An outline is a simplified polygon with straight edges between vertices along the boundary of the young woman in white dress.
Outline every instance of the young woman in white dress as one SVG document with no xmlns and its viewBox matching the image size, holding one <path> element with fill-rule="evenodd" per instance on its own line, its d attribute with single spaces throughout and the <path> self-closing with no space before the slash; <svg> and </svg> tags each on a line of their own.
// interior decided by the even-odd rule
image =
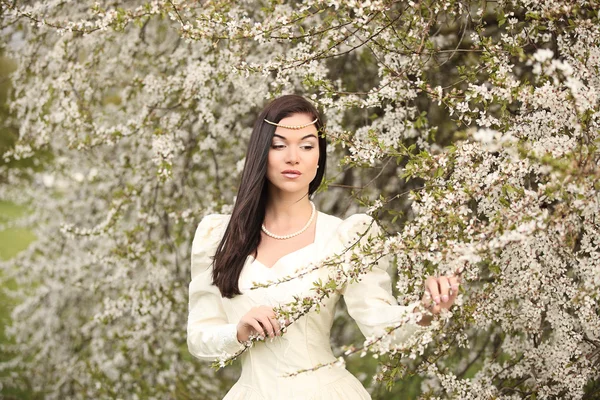
<svg viewBox="0 0 600 400">
<path fill-rule="evenodd" d="M 310 312 L 288 326 L 284 335 L 272 307 L 292 302 L 295 296 L 311 296 L 314 280 L 327 278 L 332 270 L 323 268 L 284 283 L 256 289 L 255 284 L 293 275 L 296 270 L 342 252 L 356 238 L 376 230 L 369 216 L 360 213 L 344 220 L 316 211 L 309 197 L 320 185 L 325 172 L 326 146 L 321 118 L 313 105 L 301 96 L 287 95 L 276 99 L 266 106 L 257 119 L 250 140 L 238 195 L 231 215 L 208 215 L 198 225 L 192 247 L 192 279 L 189 290 L 188 348 L 196 358 L 212 360 L 241 351 L 251 335 L 264 335 L 270 339 L 256 344 L 241 354 L 242 371 L 240 379 L 226 395 L 225 400 L 309 399 L 354 400 L 371 398 L 361 383 L 342 366 L 336 365 L 290 376 L 296 372 L 335 361 L 330 345 L 330 331 L 337 301 L 344 296 L 348 311 L 366 336 L 383 333 L 385 328 L 406 318 L 407 313 L 417 312 L 418 303 L 399 306 L 391 292 L 391 282 L 385 262 L 380 262 L 358 282 L 349 284 L 326 299 L 319 312 Z M 452 306 L 458 291 L 459 279 L 453 275 L 426 278 L 423 302 L 434 315 Z M 418 323 L 408 322 L 394 332 L 392 340 L 398 344 L 425 329 L 432 317 L 424 316 Z"/>
</svg>

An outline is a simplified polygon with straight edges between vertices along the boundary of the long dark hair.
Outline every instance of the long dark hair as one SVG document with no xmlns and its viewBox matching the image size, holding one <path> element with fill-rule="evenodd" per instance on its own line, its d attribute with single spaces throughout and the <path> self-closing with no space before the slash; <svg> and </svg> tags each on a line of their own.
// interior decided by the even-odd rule
<svg viewBox="0 0 600 400">
<path fill-rule="evenodd" d="M 309 185 L 308 195 L 314 193 L 322 182 L 326 166 L 326 140 L 323 133 L 323 122 L 317 110 L 311 103 L 301 96 L 295 95 L 285 95 L 274 100 L 265 107 L 256 120 L 250 138 L 239 190 L 229 223 L 222 239 L 216 251 L 213 262 L 213 282 L 219 289 L 223 297 L 231 298 L 241 293 L 238 285 L 239 277 L 247 257 L 255 252 L 261 240 L 261 225 L 264 219 L 267 196 L 266 176 L 268 155 L 276 127 L 266 123 L 264 119 L 277 123 L 281 120 L 293 114 L 307 114 L 313 119 L 318 119 L 315 124 L 318 131 L 319 154 L 318 169 L 315 177 Z"/>
</svg>

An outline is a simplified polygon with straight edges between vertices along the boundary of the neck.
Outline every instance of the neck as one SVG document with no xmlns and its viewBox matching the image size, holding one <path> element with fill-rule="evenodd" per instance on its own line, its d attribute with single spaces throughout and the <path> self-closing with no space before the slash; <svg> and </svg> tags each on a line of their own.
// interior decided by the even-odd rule
<svg viewBox="0 0 600 400">
<path fill-rule="evenodd" d="M 303 226 L 310 217 L 312 210 L 309 199 L 308 194 L 288 193 L 274 193 L 270 192 L 268 198 L 265 211 L 265 219 L 264 224 L 269 227 L 285 230 Z"/>
</svg>

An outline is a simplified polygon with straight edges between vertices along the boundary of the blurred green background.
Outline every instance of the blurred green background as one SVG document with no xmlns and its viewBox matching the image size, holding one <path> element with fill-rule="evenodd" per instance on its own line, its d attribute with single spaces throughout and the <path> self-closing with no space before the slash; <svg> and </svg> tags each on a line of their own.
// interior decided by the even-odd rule
<svg viewBox="0 0 600 400">
<path fill-rule="evenodd" d="M 34 234 L 25 229 L 17 228 L 7 228 L 0 231 L 0 259 L 4 261 L 8 260 L 27 247 L 35 238 Z M 0 290 L 0 344 L 8 344 L 5 332 L 6 326 L 10 324 L 10 314 L 12 309 L 16 304 L 14 299 L 6 296 L 4 290 Z M 7 202 L 0 202 L 0 225 L 4 225 L 26 213 L 26 208 Z M 31 394 L 3 387 L 0 393 L 0 398 L 7 399 L 16 399 L 31 398 Z M 0 269 L 0 281 L 8 290 L 12 290 L 16 289 L 14 280 L 5 280 Z M 0 352 L 0 359 L 5 360 L 11 356 L 3 348 Z M 5 371 L 0 374 L 10 374 L 10 371 Z"/>
<path fill-rule="evenodd" d="M 0 200 L 0 261 L 8 261 L 24 249 L 35 240 L 35 235 L 28 230 L 16 227 L 10 227 L 11 222 L 26 214 L 28 210 L 23 206 Z M 15 68 L 15 63 L 4 57 L 0 51 L 0 121 L 6 121 L 9 114 L 7 99 L 10 89 L 10 83 L 8 76 Z M 15 300 L 6 295 L 5 290 L 0 290 L 0 345 L 8 344 L 6 337 L 6 328 L 10 323 L 10 316 L 12 308 L 16 305 Z M 12 147 L 17 140 L 17 130 L 13 127 L 2 123 L 0 127 L 0 155 Z M 31 394 L 20 391 L 16 391 L 9 388 L 2 388 L 0 392 L 0 399 L 14 399 L 31 398 Z M 9 291 L 16 289 L 14 280 L 5 280 L 0 268 L 0 283 Z M 0 349 L 0 359 L 5 360 L 11 357 L 2 345 Z M 24 164 L 14 163 L 11 167 L 19 168 Z M 0 371 L 0 374 L 10 374 L 10 371 Z M 0 184 L 6 184 L 1 176 L 0 177 Z M 0 156 L 0 165 L 5 163 Z"/>
</svg>

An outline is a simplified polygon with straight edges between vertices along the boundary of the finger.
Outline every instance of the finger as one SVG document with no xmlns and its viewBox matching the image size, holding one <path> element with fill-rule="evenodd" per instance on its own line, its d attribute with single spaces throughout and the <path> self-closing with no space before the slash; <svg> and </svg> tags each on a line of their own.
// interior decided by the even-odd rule
<svg viewBox="0 0 600 400">
<path fill-rule="evenodd" d="M 440 294 L 437 279 L 431 276 L 427 278 L 426 283 L 426 287 L 429 292 L 430 293 L 433 300 L 436 304 L 439 304 L 441 300 L 440 298 Z"/>
<path fill-rule="evenodd" d="M 422 304 L 425 308 L 428 308 L 432 305 L 430 304 L 434 304 L 432 299 L 431 295 L 427 289 L 423 295 L 421 302 Z"/>
<path fill-rule="evenodd" d="M 269 337 L 273 337 L 274 335 L 274 328 L 272 323 L 268 316 L 264 315 L 260 315 L 256 316 L 257 321 L 258 320 L 265 330 Z"/>
<path fill-rule="evenodd" d="M 448 302 L 449 298 L 449 294 L 450 284 L 448 279 L 446 276 L 442 276 L 438 278 L 439 289 L 440 287 L 441 302 L 444 303 Z"/>
<path fill-rule="evenodd" d="M 450 289 L 451 293 L 451 297 L 455 298 L 458 293 L 459 284 L 459 280 L 458 277 L 454 276 L 450 276 L 449 279 Z"/>
<path fill-rule="evenodd" d="M 270 316 L 268 317 L 273 327 L 274 331 L 276 335 L 280 335 L 281 331 L 281 327 L 279 322 L 275 316 Z"/>
<path fill-rule="evenodd" d="M 279 335 L 281 332 L 281 326 L 274 311 L 273 311 L 272 307 L 266 306 L 260 306 L 260 311 L 264 313 L 264 315 L 268 318 L 271 323 L 275 335 Z"/>
<path fill-rule="evenodd" d="M 255 319 L 254 318 L 250 318 L 248 322 L 247 322 L 254 330 L 257 334 L 261 336 L 265 336 L 265 333 L 263 328 L 259 322 Z"/>
<path fill-rule="evenodd" d="M 426 309 L 431 315 L 438 314 L 439 314 L 441 310 L 441 306 L 437 304 L 433 301 L 431 301 L 429 305 L 426 308 Z"/>
</svg>

